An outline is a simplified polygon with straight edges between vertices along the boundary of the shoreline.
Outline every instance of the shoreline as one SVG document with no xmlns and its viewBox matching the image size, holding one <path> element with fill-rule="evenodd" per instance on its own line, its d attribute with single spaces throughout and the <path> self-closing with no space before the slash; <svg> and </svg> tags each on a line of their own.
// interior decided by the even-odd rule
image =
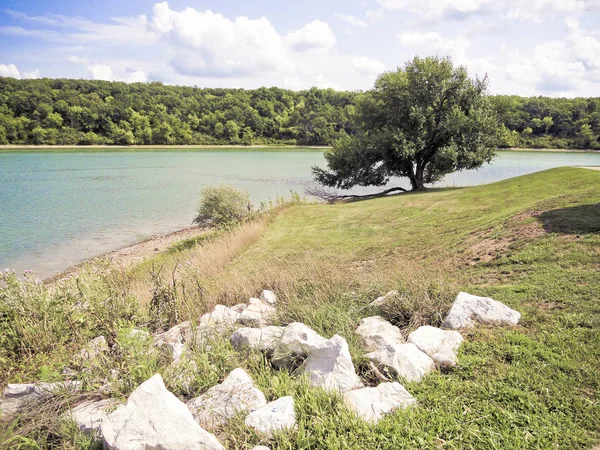
<svg viewBox="0 0 600 450">
<path fill-rule="evenodd" d="M 164 252 L 179 242 L 200 236 L 206 233 L 208 229 L 203 227 L 195 226 L 190 226 L 162 235 L 156 235 L 133 244 L 121 247 L 84 260 L 67 268 L 67 269 L 55 275 L 41 280 L 46 285 L 52 285 L 71 276 L 76 274 L 83 266 L 104 260 L 109 260 L 111 265 L 115 265 L 121 268 L 129 268 L 142 262 L 149 257 Z"/>
<path fill-rule="evenodd" d="M 92 152 L 100 150 L 108 152 L 131 151 L 216 151 L 271 151 L 275 152 L 280 151 L 309 151 L 316 152 L 326 150 L 331 148 L 331 146 L 292 145 L 286 144 L 244 145 L 133 145 L 129 146 L 111 145 L 19 145 L 9 144 L 7 145 L 0 145 L 0 153 L 17 151 L 32 152 L 66 152 L 71 150 Z M 600 153 L 600 150 L 588 149 L 567 149 L 545 148 L 498 148 L 497 151 L 524 152 L 538 152 L 545 153 L 549 152 L 566 153 Z"/>
</svg>

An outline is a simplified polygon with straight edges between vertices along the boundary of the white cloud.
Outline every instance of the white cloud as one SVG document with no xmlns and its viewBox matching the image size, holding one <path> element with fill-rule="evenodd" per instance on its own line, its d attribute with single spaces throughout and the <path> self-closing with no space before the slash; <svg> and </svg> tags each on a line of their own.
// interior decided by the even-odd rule
<svg viewBox="0 0 600 450">
<path fill-rule="evenodd" d="M 333 32 L 327 23 L 317 19 L 301 28 L 288 34 L 287 41 L 292 49 L 299 51 L 323 50 L 325 51 L 334 47 L 336 42 L 336 38 Z"/>
<path fill-rule="evenodd" d="M 144 72 L 140 70 L 127 69 L 127 75 L 123 81 L 130 83 L 139 82 L 147 82 L 148 80 L 148 75 Z"/>
<path fill-rule="evenodd" d="M 461 37 L 454 39 L 443 37 L 436 32 L 415 32 L 404 32 L 397 35 L 398 39 L 402 45 L 418 51 L 426 50 L 428 54 L 436 54 L 440 56 L 450 56 L 458 63 L 463 63 L 465 59 L 466 49 L 470 47 L 471 43 L 467 38 Z"/>
<path fill-rule="evenodd" d="M 0 64 L 0 76 L 4 77 L 8 77 L 19 78 L 21 77 L 20 73 L 16 65 L 12 64 L 4 65 L 6 64 Z"/>
<path fill-rule="evenodd" d="M 254 20 L 246 17 L 239 17 L 233 21 L 211 11 L 199 11 L 189 7 L 181 11 L 172 11 L 166 2 L 154 5 L 151 29 L 176 53 L 171 65 L 180 73 L 191 75 L 232 76 L 280 70 L 291 64 L 282 39 L 266 18 Z"/>
<path fill-rule="evenodd" d="M 449 15 L 471 14 L 480 11 L 492 3 L 493 0 L 422 0 L 418 1 L 406 0 L 378 0 L 378 2 L 383 8 L 391 10 L 400 9 L 405 9 L 430 19 L 433 18 L 440 18 Z"/>
<path fill-rule="evenodd" d="M 367 28 L 372 25 L 379 21 L 383 16 L 383 12 L 380 10 L 368 10 L 365 14 L 367 19 L 360 19 L 352 15 L 338 13 L 335 17 L 344 22 L 357 27 L 362 28 Z"/>
<path fill-rule="evenodd" d="M 34 69 L 33 71 L 25 72 L 22 74 L 23 78 L 28 79 L 39 79 L 40 77 L 40 70 L 38 69 Z"/>
<path fill-rule="evenodd" d="M 113 80 L 113 75 L 111 67 L 105 64 L 95 64 L 88 66 L 88 70 L 93 80 L 105 80 L 109 81 Z"/>
<path fill-rule="evenodd" d="M 372 75 L 381 73 L 385 71 L 385 67 L 384 63 L 378 60 L 372 59 L 365 57 L 358 57 L 353 59 L 352 64 L 355 70 L 356 70 L 360 73 Z"/>
<path fill-rule="evenodd" d="M 86 64 L 88 63 L 88 59 L 84 57 L 80 57 L 75 55 L 68 55 L 66 58 L 67 61 L 76 64 Z"/>
</svg>

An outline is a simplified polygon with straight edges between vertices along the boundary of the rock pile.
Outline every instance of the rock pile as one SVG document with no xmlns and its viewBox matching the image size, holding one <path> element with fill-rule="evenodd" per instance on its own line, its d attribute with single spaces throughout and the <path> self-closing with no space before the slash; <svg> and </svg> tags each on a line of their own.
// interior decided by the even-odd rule
<svg viewBox="0 0 600 450">
<path fill-rule="evenodd" d="M 239 414 L 245 415 L 245 424 L 267 438 L 277 431 L 296 428 L 295 400 L 289 395 L 269 402 L 242 368 L 236 368 L 220 383 L 185 404 L 167 390 L 160 374 L 155 375 L 134 390 L 125 404 L 119 405 L 110 399 L 86 400 L 69 411 L 69 416 L 81 431 L 102 439 L 107 450 L 136 450 L 159 448 L 165 450 L 195 449 L 214 450 L 224 448 L 211 432 Z M 197 327 L 187 321 L 152 337 L 143 330 L 134 330 L 130 333 L 152 341 L 152 347 L 167 348 L 173 357 L 173 374 L 185 365 L 187 372 L 198 370 L 193 360 L 184 357 L 187 346 L 205 343 L 209 337 L 229 332 L 231 345 L 238 351 L 257 350 L 265 352 L 275 366 L 288 369 L 306 376 L 312 386 L 341 393 L 345 404 L 361 418 L 374 423 L 395 410 L 416 405 L 417 401 L 399 382 L 386 382 L 366 388 L 355 370 L 346 340 L 337 334 L 328 339 L 302 323 L 292 323 L 284 327 L 267 325 L 276 313 L 277 297 L 272 291 L 264 291 L 259 297 L 231 308 L 219 305 L 199 319 Z M 519 313 L 492 299 L 459 293 L 444 322 L 445 329 L 423 326 L 404 337 L 400 329 L 380 316 L 363 318 L 356 330 L 369 360 L 389 375 L 417 382 L 437 367 L 448 368 L 458 364 L 457 352 L 463 340 L 456 328 L 472 327 L 478 323 L 488 324 L 499 323 L 515 325 L 520 319 Z M 14 416 L 59 392 L 81 389 L 81 383 L 73 381 L 64 383 L 8 385 L 0 405 L 3 415 Z M 99 336 L 81 351 L 80 360 L 89 361 L 110 350 L 104 338 Z M 397 293 L 393 292 L 373 302 L 378 306 Z M 254 450 L 265 450 L 264 446 L 257 446 Z"/>
</svg>

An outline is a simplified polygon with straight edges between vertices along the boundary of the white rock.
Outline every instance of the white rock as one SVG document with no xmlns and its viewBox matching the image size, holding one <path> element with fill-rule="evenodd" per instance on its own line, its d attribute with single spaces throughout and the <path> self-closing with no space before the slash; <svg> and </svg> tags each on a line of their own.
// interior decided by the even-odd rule
<svg viewBox="0 0 600 450">
<path fill-rule="evenodd" d="M 326 339 L 307 326 L 301 323 L 295 322 L 286 326 L 279 342 L 274 351 L 272 361 L 276 366 L 281 367 L 290 364 L 296 357 L 304 358 L 313 350 L 326 342 Z"/>
<path fill-rule="evenodd" d="M 271 306 L 276 306 L 277 302 L 277 297 L 275 293 L 273 291 L 269 290 L 263 290 L 261 294 L 260 295 L 260 300 L 261 300 L 265 303 Z"/>
<path fill-rule="evenodd" d="M 249 414 L 245 420 L 245 424 L 264 434 L 269 435 L 276 431 L 295 428 L 296 419 L 293 396 L 286 396 L 278 399 Z"/>
<path fill-rule="evenodd" d="M 430 356 L 439 366 L 446 367 L 451 367 L 457 365 L 457 351 L 463 339 L 459 332 L 444 330 L 430 326 L 421 326 L 408 336 L 408 342 L 414 344 L 423 352 Z"/>
<path fill-rule="evenodd" d="M 170 392 L 165 387 L 161 376 L 157 374 L 139 386 L 129 397 L 126 404 L 120 407 L 105 418 L 101 425 L 101 431 L 104 444 L 106 450 L 183 450 L 187 449 L 196 450 L 220 450 L 224 448 L 213 435 L 202 428 L 194 419 L 188 408 Z"/>
<path fill-rule="evenodd" d="M 75 422 L 78 429 L 82 432 L 89 435 L 99 435 L 101 424 L 108 415 L 110 411 L 116 404 L 114 400 L 110 399 L 102 399 L 100 400 L 94 400 L 86 401 L 78 405 L 68 413 L 71 419 Z"/>
<path fill-rule="evenodd" d="M 231 309 L 236 312 L 239 313 L 243 312 L 247 307 L 248 305 L 244 303 L 242 303 L 240 304 L 234 305 Z"/>
<path fill-rule="evenodd" d="M 252 450 L 270 450 L 269 447 L 264 446 L 260 445 L 253 447 Z"/>
<path fill-rule="evenodd" d="M 240 328 L 233 333 L 230 339 L 232 346 L 239 351 L 244 348 L 257 349 L 263 351 L 272 351 L 277 345 L 283 333 L 284 327 L 272 326 L 261 328 Z"/>
<path fill-rule="evenodd" d="M 393 290 L 387 293 L 386 295 L 379 297 L 370 304 L 371 306 L 376 307 L 380 307 L 386 304 L 390 299 L 399 295 L 398 291 Z"/>
<path fill-rule="evenodd" d="M 444 328 L 457 329 L 471 327 L 478 323 L 488 324 L 499 323 L 515 325 L 520 321 L 521 314 L 498 301 L 485 297 L 480 297 L 461 292 L 460 291 L 443 323 Z"/>
<path fill-rule="evenodd" d="M 202 316 L 199 322 L 199 326 L 211 326 L 226 325 L 233 326 L 236 322 L 240 316 L 240 314 L 231 308 L 221 305 L 216 305 L 213 311 Z"/>
<path fill-rule="evenodd" d="M 98 336 L 86 345 L 81 351 L 79 355 L 79 358 L 84 361 L 92 360 L 98 357 L 102 353 L 106 353 L 109 349 L 108 344 L 104 336 Z"/>
<path fill-rule="evenodd" d="M 266 399 L 263 393 L 255 387 L 253 381 L 247 373 L 242 368 L 237 368 L 226 377 L 222 383 L 211 388 L 207 392 L 200 396 L 189 401 L 187 405 L 194 417 L 203 428 L 212 429 L 225 423 L 240 411 L 251 412 L 266 405 Z"/>
<path fill-rule="evenodd" d="M 364 355 L 377 365 L 384 367 L 393 373 L 404 378 L 409 381 L 421 381 L 423 377 L 434 369 L 435 365 L 434 361 L 426 354 L 420 350 L 415 344 L 409 343 L 405 344 L 389 345 L 379 350 Z"/>
<path fill-rule="evenodd" d="M 64 392 L 72 392 L 80 390 L 82 383 L 78 381 L 64 381 L 66 382 L 46 383 L 8 384 L 3 393 L 2 399 L 0 402 L 0 409 L 3 415 L 10 417 L 21 413 L 30 408 L 34 407 L 39 402 Z"/>
<path fill-rule="evenodd" d="M 356 330 L 356 332 L 360 337 L 363 344 L 368 351 L 375 351 L 387 345 L 392 345 L 401 344 L 405 342 L 404 338 L 399 328 L 393 325 L 380 316 L 375 316 L 362 319 Z"/>
<path fill-rule="evenodd" d="M 332 338 L 316 348 L 312 350 L 300 370 L 308 375 L 311 385 L 333 391 L 344 392 L 363 386 L 362 382 L 356 374 L 347 343 L 345 339 L 338 335 L 334 335 Z"/>
<path fill-rule="evenodd" d="M 267 304 L 256 298 L 251 298 L 247 307 L 239 316 L 236 322 L 246 326 L 257 327 L 263 327 L 268 324 L 269 320 L 275 314 L 276 310 L 274 307 Z"/>
<path fill-rule="evenodd" d="M 381 419 L 383 415 L 388 414 L 399 408 L 405 408 L 417 404 L 416 400 L 410 395 L 402 385 L 396 382 L 382 383 L 375 387 L 369 387 L 348 392 L 344 394 L 344 401 L 347 406 L 359 416 L 368 421 L 375 423 Z"/>
</svg>

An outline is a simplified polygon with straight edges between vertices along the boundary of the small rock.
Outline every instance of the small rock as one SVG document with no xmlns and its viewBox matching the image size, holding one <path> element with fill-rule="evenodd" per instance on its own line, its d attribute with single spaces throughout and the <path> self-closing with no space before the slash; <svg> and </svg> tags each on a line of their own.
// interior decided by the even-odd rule
<svg viewBox="0 0 600 450">
<path fill-rule="evenodd" d="M 291 429 L 295 427 L 296 419 L 293 396 L 286 396 L 278 399 L 249 414 L 245 420 L 245 424 L 266 435 L 269 435 L 278 430 Z"/>
<path fill-rule="evenodd" d="M 71 419 L 75 422 L 78 429 L 82 432 L 89 435 L 100 435 L 100 425 L 108 415 L 110 410 L 116 405 L 115 401 L 110 399 L 102 399 L 100 400 L 94 400 L 86 401 L 78 405 L 68 413 Z"/>
<path fill-rule="evenodd" d="M 389 383 L 382 383 L 375 387 L 368 387 L 348 392 L 344 394 L 344 403 L 359 416 L 365 420 L 375 423 L 381 419 L 383 415 L 388 414 L 399 408 L 405 408 L 417 404 L 416 399 L 412 397 L 400 383 L 394 382 Z"/>
<path fill-rule="evenodd" d="M 271 450 L 268 447 L 260 445 L 253 447 L 253 449 L 251 450 Z"/>
<path fill-rule="evenodd" d="M 456 352 L 463 340 L 459 332 L 455 331 L 450 331 L 444 330 L 430 326 L 422 326 L 408 336 L 408 342 L 413 343 L 423 352 L 430 356 L 440 367 L 451 367 L 457 365 L 457 356 Z"/>
<path fill-rule="evenodd" d="M 211 388 L 204 394 L 196 398 L 189 401 L 187 405 L 194 417 L 203 428 L 212 429 L 225 423 L 240 411 L 244 411 L 251 412 L 266 405 L 266 400 L 264 394 L 258 389 L 254 385 L 253 381 L 247 373 L 241 368 L 237 368 L 226 377 L 222 383 Z"/>
<path fill-rule="evenodd" d="M 461 292 L 460 291 L 443 323 L 444 328 L 457 329 L 471 327 L 478 323 L 486 324 L 501 323 L 512 325 L 516 325 L 520 320 L 521 314 L 498 301 L 485 297 L 480 297 Z"/>
<path fill-rule="evenodd" d="M 233 333 L 230 339 L 232 346 L 239 351 L 245 348 L 256 349 L 263 351 L 272 351 L 277 345 L 284 331 L 284 327 L 272 326 L 261 328 L 240 328 Z"/>
<path fill-rule="evenodd" d="M 248 305 L 244 303 L 242 303 L 240 304 L 234 305 L 231 309 L 240 314 L 248 307 Z"/>
<path fill-rule="evenodd" d="M 200 327 L 209 326 L 215 326 L 224 325 L 233 326 L 241 315 L 233 309 L 223 305 L 216 305 L 213 312 L 205 314 L 200 318 L 199 325 Z"/>
<path fill-rule="evenodd" d="M 295 322 L 286 326 L 279 342 L 274 351 L 272 361 L 276 366 L 281 367 L 291 364 L 297 357 L 305 358 L 311 351 L 328 341 L 304 324 Z"/>
<path fill-rule="evenodd" d="M 271 317 L 275 314 L 276 310 L 274 307 L 267 304 L 256 298 L 250 298 L 248 307 L 239 315 L 239 317 L 236 322 L 246 326 L 257 327 L 264 327 L 268 322 Z"/>
<path fill-rule="evenodd" d="M 404 338 L 399 328 L 393 325 L 382 317 L 378 316 L 363 318 L 355 332 L 360 336 L 364 346 L 369 351 L 376 351 L 388 345 L 392 345 L 401 344 L 405 342 Z"/>
<path fill-rule="evenodd" d="M 277 297 L 275 293 L 273 291 L 269 290 L 263 290 L 261 294 L 260 295 L 260 300 L 269 305 L 274 307 L 277 303 Z"/>
<path fill-rule="evenodd" d="M 385 305 L 390 299 L 399 295 L 398 291 L 393 290 L 387 293 L 386 295 L 379 297 L 370 304 L 370 306 L 376 307 L 380 307 Z"/>
<path fill-rule="evenodd" d="M 364 355 L 370 360 L 376 364 L 384 367 L 393 373 L 410 381 L 421 381 L 423 377 L 434 369 L 435 365 L 434 361 L 426 354 L 420 350 L 415 344 L 409 343 L 405 344 L 388 345 L 374 352 Z"/>
<path fill-rule="evenodd" d="M 321 345 L 312 350 L 302 366 L 301 371 L 309 376 L 311 385 L 333 391 L 344 392 L 363 386 L 360 378 L 356 375 L 354 367 L 346 340 L 338 335 L 334 335 L 333 337 Z"/>
<path fill-rule="evenodd" d="M 107 416 L 101 424 L 101 432 L 106 450 L 183 450 L 187 449 L 196 450 L 223 450 L 224 448 L 213 435 L 202 428 L 194 419 L 188 408 L 170 392 L 165 387 L 161 376 L 157 374 L 139 386 L 129 397 L 126 404 Z"/>
<path fill-rule="evenodd" d="M 108 344 L 104 336 L 98 336 L 88 343 L 85 348 L 82 349 L 79 355 L 80 360 L 85 361 L 89 361 L 94 359 L 98 357 L 102 353 L 106 353 L 109 349 Z"/>
<path fill-rule="evenodd" d="M 21 413 L 28 409 L 33 407 L 40 402 L 49 398 L 67 391 L 75 392 L 81 389 L 82 383 L 79 381 L 64 381 L 66 382 L 46 383 L 8 384 L 3 393 L 2 399 L 0 402 L 0 409 L 3 415 L 10 417 Z"/>
</svg>

